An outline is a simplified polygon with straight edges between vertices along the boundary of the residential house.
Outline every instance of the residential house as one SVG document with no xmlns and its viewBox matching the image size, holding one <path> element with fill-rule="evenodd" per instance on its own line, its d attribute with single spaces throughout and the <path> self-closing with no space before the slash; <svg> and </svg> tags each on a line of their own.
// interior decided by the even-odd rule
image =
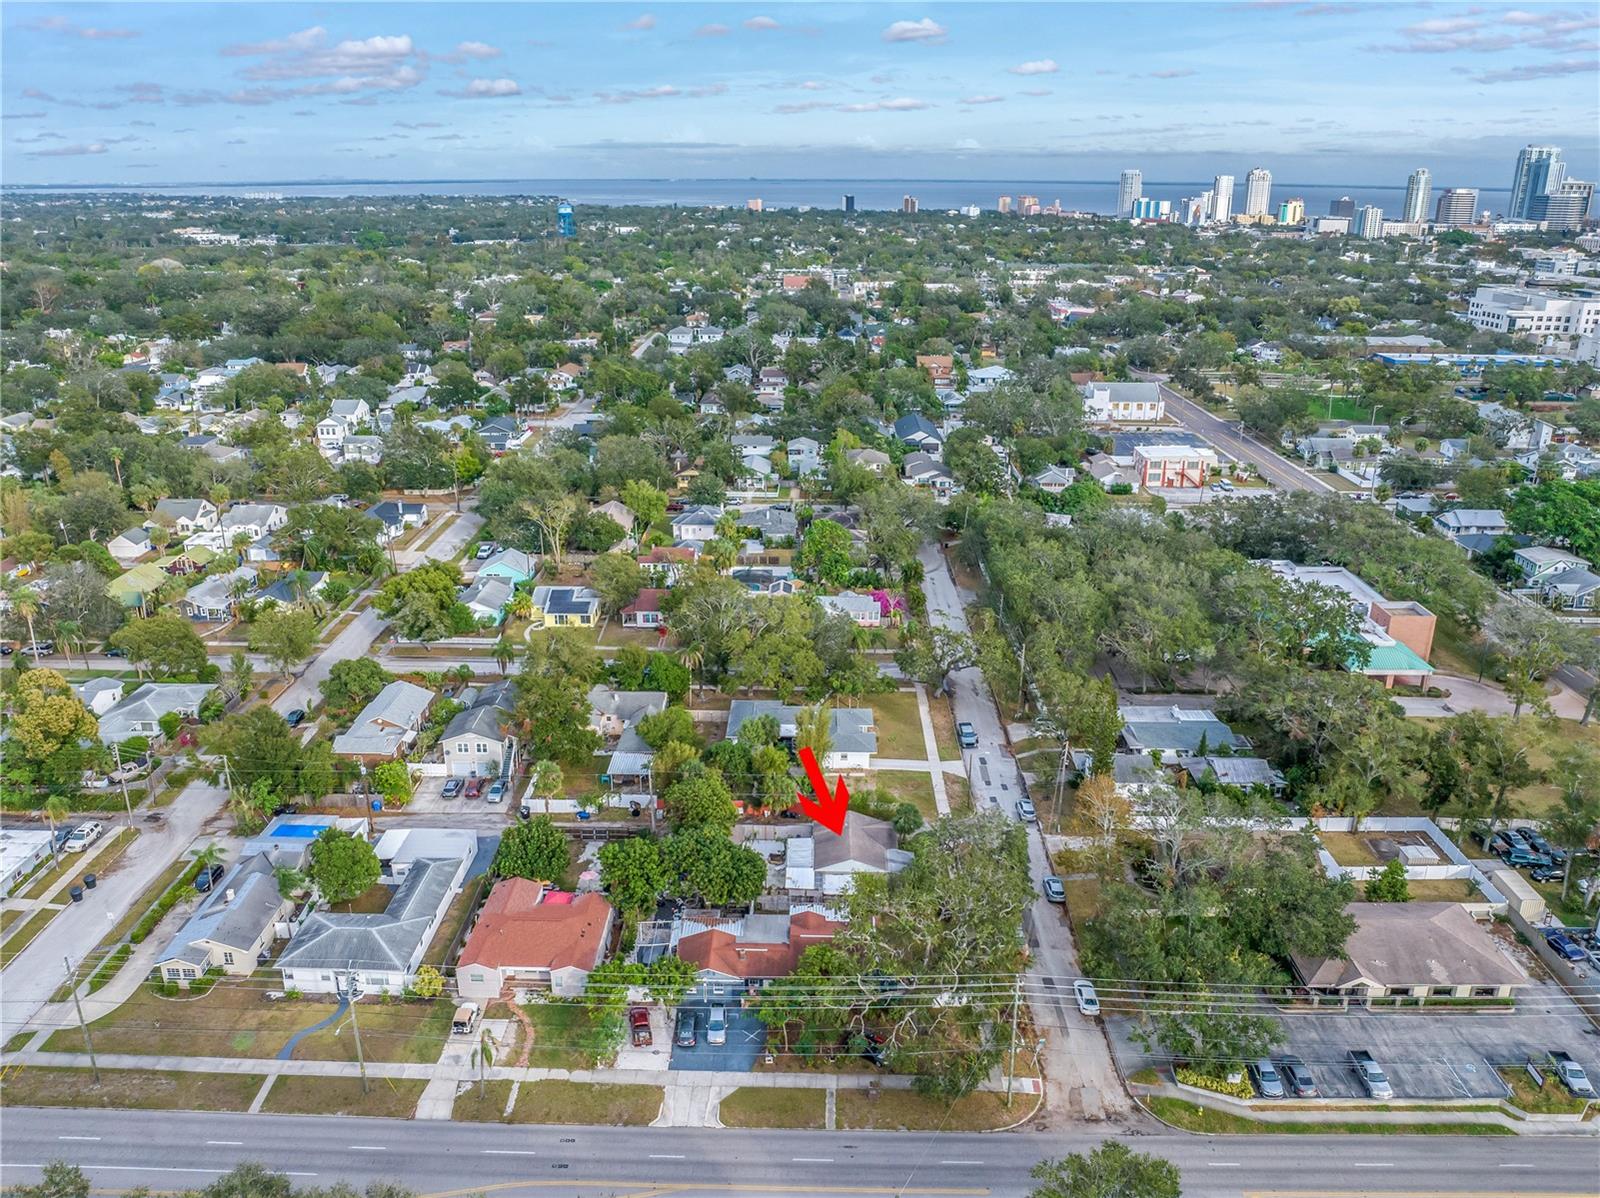
<svg viewBox="0 0 1600 1198">
<path fill-rule="evenodd" d="M 781 505 L 767 505 L 742 509 L 737 514 L 740 528 L 753 530 L 765 545 L 771 546 L 783 541 L 795 539 L 798 532 L 797 518 L 792 509 Z"/>
<path fill-rule="evenodd" d="M 918 369 L 925 370 L 935 387 L 947 385 L 951 382 L 954 370 L 954 358 L 949 355 L 918 354 L 914 360 Z"/>
<path fill-rule="evenodd" d="M 613 499 L 604 503 L 595 505 L 591 509 L 591 515 L 608 517 L 626 533 L 633 529 L 636 519 L 633 512 L 619 500 Z M 625 543 L 632 544 L 631 539 Z"/>
<path fill-rule="evenodd" d="M 767 981 L 791 975 L 806 948 L 829 941 L 846 926 L 840 915 L 825 907 L 804 905 L 782 914 L 751 914 L 729 917 L 712 912 L 683 913 L 675 919 L 670 933 L 669 950 L 696 967 L 697 983 L 693 996 L 711 999 L 736 996 Z"/>
<path fill-rule="evenodd" d="M 175 714 L 182 719 L 196 718 L 207 695 L 216 689 L 216 684 L 165 683 L 151 682 L 142 685 L 98 719 L 98 735 L 104 745 L 120 744 L 132 737 L 144 737 L 154 741 L 162 736 L 160 721 L 164 715 Z"/>
<path fill-rule="evenodd" d="M 220 552 L 232 548 L 237 538 L 246 537 L 250 543 L 254 543 L 287 525 L 287 511 L 283 506 L 267 503 L 240 503 L 233 506 L 223 513 L 214 532 L 197 534 L 193 542 Z"/>
<path fill-rule="evenodd" d="M 798 436 L 789 440 L 786 444 L 786 449 L 791 475 L 796 478 L 803 478 L 809 475 L 819 473 L 822 467 L 820 443 L 810 437 Z"/>
<path fill-rule="evenodd" d="M 159 501 L 154 509 L 155 517 L 164 517 L 171 522 L 172 527 L 177 534 L 183 537 L 217 528 L 220 521 L 220 514 L 217 507 L 208 500 L 200 498 L 177 499 L 167 498 Z"/>
<path fill-rule="evenodd" d="M 937 497 L 944 498 L 952 494 L 955 488 L 953 476 L 937 459 L 924 452 L 907 454 L 902 464 L 903 477 L 909 485 L 930 489 Z"/>
<path fill-rule="evenodd" d="M 944 439 L 937 427 L 926 417 L 919 413 L 911 413 L 900 417 L 894 422 L 893 433 L 898 440 L 909 448 L 937 456 L 942 450 Z"/>
<path fill-rule="evenodd" d="M 97 717 L 103 716 L 121 702 L 124 696 L 125 687 L 121 680 L 104 677 L 90 679 L 74 688 L 80 700 L 91 713 Z"/>
<path fill-rule="evenodd" d="M 254 972 L 275 939 L 287 934 L 292 902 L 280 894 L 276 866 L 270 853 L 260 852 L 238 860 L 201 898 L 196 908 L 156 958 L 154 966 L 163 980 L 176 983 L 183 988 L 210 971 L 245 978 Z"/>
<path fill-rule="evenodd" d="M 514 592 L 513 584 L 501 576 L 479 577 L 460 592 L 459 599 L 469 609 L 477 623 L 498 626 L 505 620 L 505 609 L 512 599 Z"/>
<path fill-rule="evenodd" d="M 1287 787 L 1286 777 L 1263 758 L 1251 756 L 1210 756 L 1178 758 L 1177 764 L 1195 784 L 1209 779 L 1219 785 L 1234 787 L 1247 791 L 1260 787 L 1275 795 L 1281 794 Z"/>
<path fill-rule="evenodd" d="M 404 880 L 411 870 L 426 861 L 465 859 L 469 864 L 476 858 L 479 845 L 477 833 L 470 829 L 410 826 L 387 828 L 373 847 L 380 869 L 379 880 L 386 884 L 394 884 Z"/>
<path fill-rule="evenodd" d="M 189 589 L 178 605 L 181 613 L 192 620 L 213 623 L 224 623 L 234 618 L 239 599 L 253 595 L 258 574 L 254 567 L 242 566 L 226 572 L 208 577 Z"/>
<path fill-rule="evenodd" d="M 622 691 L 598 684 L 589 691 L 590 715 L 589 726 L 603 738 L 606 744 L 596 755 L 609 756 L 604 775 L 605 781 L 614 788 L 627 786 L 642 794 L 650 789 L 654 750 L 644 741 L 637 728 L 639 722 L 664 710 L 668 702 L 667 693 L 658 691 Z"/>
<path fill-rule="evenodd" d="M 155 550 L 148 529 L 141 527 L 134 527 L 126 530 L 110 540 L 107 544 L 107 549 L 118 563 L 126 567 Z"/>
<path fill-rule="evenodd" d="M 1561 610 L 1580 611 L 1593 611 L 1600 603 L 1600 575 L 1586 567 L 1574 567 L 1563 571 L 1543 577 L 1538 584 L 1541 596 L 1546 603 Z"/>
<path fill-rule="evenodd" d="M 970 393 L 983 393 L 991 391 L 1001 384 L 1015 380 L 1015 373 L 1002 365 L 992 365 L 968 371 L 967 377 L 968 389 Z"/>
<path fill-rule="evenodd" d="M 1237 751 L 1250 748 L 1249 741 L 1235 733 L 1209 709 L 1183 707 L 1172 705 L 1128 705 L 1119 706 L 1119 716 L 1125 722 L 1118 739 L 1127 752 L 1150 755 L 1159 750 L 1163 761 L 1174 761 L 1183 757 L 1207 756 L 1225 748 Z"/>
<path fill-rule="evenodd" d="M 1076 472 L 1073 468 L 1056 464 L 1047 466 L 1030 477 L 1030 482 L 1040 490 L 1052 495 L 1059 495 L 1076 481 Z"/>
<path fill-rule="evenodd" d="M 892 459 L 887 454 L 872 447 L 845 451 L 844 457 L 846 461 L 868 470 L 877 475 L 883 475 L 888 472 L 892 465 Z"/>
<path fill-rule="evenodd" d="M 545 991 L 554 997 L 582 998 L 589 973 L 603 962 L 615 922 L 615 911 L 600 893 L 576 894 L 554 888 L 551 883 L 514 877 L 498 880 L 477 916 L 456 963 L 457 994 L 463 999 L 484 1002 L 513 997 L 517 989 Z"/>
<path fill-rule="evenodd" d="M 795 577 L 792 568 L 787 566 L 740 566 L 728 571 L 728 576 L 741 583 L 754 594 L 765 595 L 791 595 L 799 593 L 804 589 L 803 581 Z"/>
<path fill-rule="evenodd" d="M 672 535 L 677 542 L 704 542 L 716 537 L 715 527 L 724 512 L 720 507 L 701 505 L 687 507 L 674 515 L 671 520 Z"/>
<path fill-rule="evenodd" d="M 526 425 L 510 416 L 498 416 L 485 421 L 478 429 L 478 436 L 496 456 L 519 449 L 526 444 L 533 434 Z"/>
<path fill-rule="evenodd" d="M 382 913 L 343 914 L 320 911 L 310 915 L 276 962 L 284 989 L 309 994 L 402 994 L 415 978 L 416 971 L 463 879 L 472 858 L 418 860 L 408 870 Z"/>
<path fill-rule="evenodd" d="M 1302 984 L 1312 992 L 1366 1003 L 1383 998 L 1506 999 L 1531 982 L 1529 977 L 1460 903 L 1415 901 L 1407 903 L 1351 903 L 1345 910 L 1356 919 L 1356 927 L 1338 956 L 1320 957 L 1291 954 L 1294 969 Z"/>
<path fill-rule="evenodd" d="M 598 621 L 600 599 L 597 593 L 586 587 L 545 585 L 534 588 L 532 594 L 532 624 L 533 628 L 554 627 L 594 627 Z"/>
<path fill-rule="evenodd" d="M 1467 534 L 1498 536 L 1511 532 L 1502 510 L 1496 509 L 1455 509 L 1433 516 L 1434 523 L 1441 533 L 1453 540 Z"/>
<path fill-rule="evenodd" d="M 374 435 L 352 435 L 345 438 L 340 453 L 341 463 L 356 462 L 376 464 L 382 461 L 385 445 L 382 437 Z"/>
<path fill-rule="evenodd" d="M 487 686 L 474 693 L 468 706 L 455 714 L 442 732 L 440 742 L 447 775 L 451 777 L 507 777 L 514 771 L 518 741 L 511 729 L 511 718 L 516 706 L 517 695 L 514 682 L 508 680 Z"/>
<path fill-rule="evenodd" d="M 1123 469 L 1109 454 L 1092 454 L 1086 461 L 1086 466 L 1090 475 L 1107 491 L 1120 486 L 1133 486 L 1132 474 L 1125 474 Z"/>
<path fill-rule="evenodd" d="M 397 680 L 388 684 L 362 709 L 349 729 L 333 738 L 333 751 L 339 755 L 373 761 L 394 759 L 413 743 L 424 722 L 424 718 L 435 697 L 432 691 L 405 681 Z"/>
<path fill-rule="evenodd" d="M 1081 386 L 1084 399 L 1085 418 L 1092 423 L 1152 423 L 1162 421 L 1165 415 L 1165 401 L 1158 384 L 1143 382 L 1117 382 L 1091 381 Z"/>
<path fill-rule="evenodd" d="M 660 607 L 661 600 L 669 592 L 664 588 L 645 587 L 641 589 L 633 601 L 624 607 L 620 613 L 620 624 L 626 628 L 665 628 L 666 618 Z"/>
<path fill-rule="evenodd" d="M 871 769 L 873 755 L 877 750 L 877 736 L 872 708 L 830 708 L 830 748 L 819 764 L 826 770 L 834 771 Z M 772 716 L 779 725 L 779 739 L 791 745 L 798 729 L 798 716 L 806 709 L 769 700 L 735 699 L 730 707 L 725 737 L 736 740 L 740 728 L 746 720 L 762 716 Z"/>
<path fill-rule="evenodd" d="M 331 402 L 329 413 L 316 425 L 316 435 L 319 446 L 326 451 L 339 451 L 347 438 L 371 418 L 371 410 L 364 399 L 336 399 Z"/>
<path fill-rule="evenodd" d="M 1545 546 L 1531 545 L 1514 550 L 1513 561 L 1522 574 L 1526 587 L 1539 588 L 1545 580 L 1575 569 L 1586 569 L 1589 564 L 1586 559 L 1567 551 Z"/>
<path fill-rule="evenodd" d="M 258 602 L 271 602 L 285 607 L 306 608 L 315 608 L 317 599 L 326 588 L 328 577 L 327 572 L 300 570 L 289 572 L 252 596 Z"/>
<path fill-rule="evenodd" d="M 1147 488 L 1201 488 L 1208 481 L 1210 474 L 1219 464 L 1216 452 L 1209 448 L 1174 445 L 1137 445 L 1133 452 L 1133 471 L 1137 483 Z"/>
<path fill-rule="evenodd" d="M 875 597 L 846 590 L 836 595 L 818 596 L 818 602 L 828 615 L 844 615 L 859 627 L 871 629 L 882 627 L 885 623 L 883 606 Z"/>
<path fill-rule="evenodd" d="M 485 559 L 476 571 L 475 576 L 480 581 L 486 578 L 497 577 L 503 579 L 514 586 L 530 581 L 537 573 L 537 560 L 534 555 L 518 549 L 502 549 Z"/>
<path fill-rule="evenodd" d="M 427 509 L 425 504 L 394 500 L 385 500 L 368 508 L 366 515 L 379 520 L 380 526 L 377 535 L 378 543 L 386 545 L 397 539 L 410 529 L 421 527 L 427 521 Z"/>
</svg>

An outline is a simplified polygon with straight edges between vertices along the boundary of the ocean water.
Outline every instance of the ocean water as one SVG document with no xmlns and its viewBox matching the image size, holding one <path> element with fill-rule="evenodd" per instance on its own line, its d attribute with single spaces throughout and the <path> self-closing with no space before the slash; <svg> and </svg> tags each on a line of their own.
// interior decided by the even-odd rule
<svg viewBox="0 0 1600 1198">
<path fill-rule="evenodd" d="M 579 205 L 616 206 L 729 206 L 743 208 L 748 200 L 759 197 L 766 208 L 840 209 L 844 194 L 853 194 L 859 210 L 899 210 L 906 195 L 915 196 L 922 211 L 942 211 L 972 204 L 993 211 L 1000 195 L 1034 195 L 1044 206 L 1059 201 L 1064 209 L 1109 214 L 1116 210 L 1117 180 L 1016 181 L 1012 180 L 692 179 L 653 179 L 404 180 L 391 182 L 260 181 L 244 184 L 163 184 L 25 189 L 31 191 L 122 194 L 310 197 L 444 195 L 473 196 L 558 196 Z M 1332 200 L 1348 195 L 1359 205 L 1372 204 L 1397 217 L 1404 201 L 1405 186 L 1302 184 L 1274 181 L 1271 198 L 1272 206 L 1295 196 L 1303 199 L 1309 216 L 1326 215 Z M 1212 183 L 1208 181 L 1146 181 L 1143 195 L 1173 201 L 1204 192 Z M 1482 188 L 1479 207 L 1498 210 L 1505 203 L 1505 188 Z M 1236 177 L 1235 206 L 1243 204 L 1244 178 Z"/>
</svg>

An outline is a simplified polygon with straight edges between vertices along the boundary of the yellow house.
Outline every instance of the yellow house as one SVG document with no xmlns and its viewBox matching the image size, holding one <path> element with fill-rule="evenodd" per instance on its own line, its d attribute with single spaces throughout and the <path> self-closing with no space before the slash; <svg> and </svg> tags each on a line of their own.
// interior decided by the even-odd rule
<svg viewBox="0 0 1600 1198">
<path fill-rule="evenodd" d="M 586 587 L 541 585 L 533 589 L 531 597 L 531 620 L 533 628 L 554 627 L 592 628 L 597 625 L 600 603 L 599 594 Z"/>
</svg>

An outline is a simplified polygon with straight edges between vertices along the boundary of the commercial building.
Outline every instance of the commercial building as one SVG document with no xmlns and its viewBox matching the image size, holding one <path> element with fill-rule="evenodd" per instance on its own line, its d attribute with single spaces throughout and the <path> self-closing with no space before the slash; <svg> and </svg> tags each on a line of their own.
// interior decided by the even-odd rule
<svg viewBox="0 0 1600 1198">
<path fill-rule="evenodd" d="M 1211 219 L 1219 223 L 1225 223 L 1231 219 L 1233 202 L 1234 176 L 1226 174 L 1215 175 L 1212 191 L 1213 198 Z"/>
<path fill-rule="evenodd" d="M 1600 330 L 1600 293 L 1561 294 L 1539 289 L 1503 286 L 1481 286 L 1469 301 L 1467 320 L 1476 327 L 1486 331 L 1528 335 L 1536 338 L 1559 337 L 1580 337 Z"/>
<path fill-rule="evenodd" d="M 1351 232 L 1354 236 L 1367 239 L 1379 239 L 1383 234 L 1383 213 L 1381 209 L 1368 204 L 1359 209 L 1352 223 Z"/>
<path fill-rule="evenodd" d="M 1097 381 L 1084 384 L 1081 389 L 1084 400 L 1084 418 L 1092 423 L 1158 422 L 1164 418 L 1164 397 L 1158 384 L 1142 382 L 1109 382 Z"/>
<path fill-rule="evenodd" d="M 1209 448 L 1164 444 L 1160 445 L 1136 445 L 1133 450 L 1133 466 L 1136 482 L 1147 488 L 1200 488 L 1208 481 L 1211 471 L 1220 464 L 1216 451 Z"/>
<path fill-rule="evenodd" d="M 1449 227 L 1459 227 L 1474 223 L 1478 198 L 1478 190 L 1471 188 L 1447 188 L 1441 194 L 1436 208 L 1434 220 L 1437 225 Z"/>
<path fill-rule="evenodd" d="M 845 193 L 842 198 L 842 211 L 849 214 L 856 212 L 856 198 L 853 194 Z"/>
<path fill-rule="evenodd" d="M 1362 620 L 1358 634 L 1366 644 L 1365 657 L 1353 656 L 1345 663 L 1348 672 L 1365 674 L 1389 687 L 1396 685 L 1423 685 L 1434 670 L 1429 663 L 1436 627 L 1436 616 L 1415 601 L 1387 599 L 1357 575 L 1342 566 L 1303 566 L 1281 559 L 1261 563 L 1278 576 L 1300 586 L 1318 586 L 1344 593 Z"/>
<path fill-rule="evenodd" d="M 1140 220 L 1170 220 L 1172 215 L 1171 201 L 1152 198 L 1137 198 L 1133 202 L 1131 210 L 1127 215 Z"/>
<path fill-rule="evenodd" d="M 1407 223 L 1421 223 L 1425 221 L 1431 194 L 1431 173 L 1425 168 L 1418 168 L 1409 176 L 1401 218 Z"/>
<path fill-rule="evenodd" d="M 1132 216 L 1135 203 L 1142 197 L 1142 172 L 1137 169 L 1128 169 L 1122 171 L 1120 176 L 1117 213 L 1120 218 Z"/>
<path fill-rule="evenodd" d="M 1561 160 L 1560 147 L 1528 145 L 1520 151 L 1516 163 L 1506 215 L 1512 219 L 1533 219 L 1533 201 L 1538 197 L 1558 191 L 1565 177 L 1565 165 Z"/>
<path fill-rule="evenodd" d="M 1356 205 L 1352 197 L 1342 196 L 1330 202 L 1328 215 L 1332 217 L 1340 217 L 1353 220 L 1356 212 Z"/>
<path fill-rule="evenodd" d="M 1575 180 L 1565 180 L 1557 191 L 1532 198 L 1529 214 L 1531 219 L 1543 222 L 1547 229 L 1565 231 L 1581 227 L 1588 216 L 1595 189 L 1594 183 Z"/>
<path fill-rule="evenodd" d="M 1280 224 L 1297 226 L 1305 223 L 1306 214 L 1304 200 L 1298 197 L 1293 197 L 1280 204 L 1277 220 Z"/>
<path fill-rule="evenodd" d="M 1007 195 L 1003 195 L 998 198 L 997 209 L 1000 214 L 1005 215 L 1010 214 L 1013 209 L 1013 200 L 1011 196 Z"/>
<path fill-rule="evenodd" d="M 916 197 L 909 195 L 903 196 L 901 212 L 904 214 L 916 214 L 919 210 L 919 203 Z"/>
<path fill-rule="evenodd" d="M 1263 168 L 1253 168 L 1247 175 L 1246 181 L 1245 216 L 1259 216 L 1269 214 L 1272 179 L 1270 171 Z"/>
</svg>

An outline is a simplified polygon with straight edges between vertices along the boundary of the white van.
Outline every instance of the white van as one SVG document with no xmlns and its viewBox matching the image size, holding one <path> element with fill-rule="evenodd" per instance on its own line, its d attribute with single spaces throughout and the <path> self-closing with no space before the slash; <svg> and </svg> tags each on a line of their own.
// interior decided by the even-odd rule
<svg viewBox="0 0 1600 1198">
<path fill-rule="evenodd" d="M 706 1037 L 708 1045 L 725 1045 L 727 1032 L 727 1012 L 725 1007 L 719 1006 L 713 1006 L 709 1010 L 706 1028 Z"/>
<path fill-rule="evenodd" d="M 103 823 L 96 821 L 90 821 L 76 827 L 71 833 L 65 843 L 64 848 L 70 852 L 82 852 L 101 837 L 105 830 Z"/>
</svg>

